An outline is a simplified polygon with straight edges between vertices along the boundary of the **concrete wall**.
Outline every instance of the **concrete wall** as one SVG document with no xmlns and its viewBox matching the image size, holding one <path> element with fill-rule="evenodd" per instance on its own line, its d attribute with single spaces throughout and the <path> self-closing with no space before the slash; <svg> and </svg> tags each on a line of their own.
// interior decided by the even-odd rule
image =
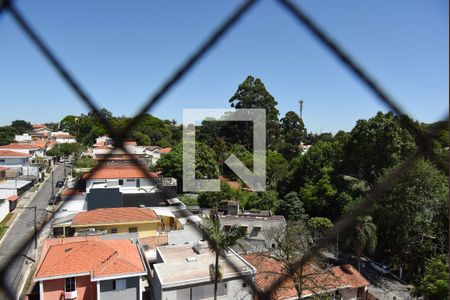
<svg viewBox="0 0 450 300">
<path fill-rule="evenodd" d="M 76 278 L 77 300 L 97 300 L 97 294 L 96 283 L 90 281 L 90 276 L 82 276 Z M 40 300 L 60 300 L 61 296 L 64 292 L 64 286 L 65 282 L 64 279 L 56 279 L 44 281 L 43 288 L 44 286 L 44 299 Z"/>
<path fill-rule="evenodd" d="M 204 297 L 209 297 L 206 299 L 212 299 L 214 289 L 213 284 L 199 284 L 201 285 L 185 286 L 180 286 L 179 288 L 163 289 L 160 297 L 156 297 L 157 295 L 155 290 L 154 292 L 155 300 L 179 300 L 190 299 L 194 300 L 205 299 Z M 218 293 L 217 299 L 226 300 L 235 300 L 233 299 L 249 300 L 253 299 L 253 295 L 251 294 L 251 290 L 248 286 L 244 286 L 244 281 L 240 279 L 233 279 L 235 280 L 230 280 L 219 283 L 218 291 L 223 291 L 223 293 Z"/>
<path fill-rule="evenodd" d="M 123 299 L 128 300 L 139 299 L 139 293 L 140 277 L 132 277 L 130 278 L 126 278 L 126 288 L 121 290 L 114 290 L 114 280 L 108 280 L 100 282 L 100 299 L 117 300 L 121 300 Z"/>
<path fill-rule="evenodd" d="M 8 213 L 9 213 L 10 209 L 9 201 L 7 200 L 0 200 L 0 222 L 5 218 Z"/>
<path fill-rule="evenodd" d="M 344 300 L 356 300 L 357 298 L 357 289 L 341 289 L 340 292 Z"/>
</svg>

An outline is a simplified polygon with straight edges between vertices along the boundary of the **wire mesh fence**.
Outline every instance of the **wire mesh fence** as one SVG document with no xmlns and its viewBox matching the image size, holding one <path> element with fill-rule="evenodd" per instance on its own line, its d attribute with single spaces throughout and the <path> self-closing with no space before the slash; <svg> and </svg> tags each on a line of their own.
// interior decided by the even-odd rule
<svg viewBox="0 0 450 300">
<path fill-rule="evenodd" d="M 258 1 L 254 0 L 245 1 L 227 18 L 210 35 L 172 74 L 152 95 L 142 106 L 137 115 L 133 117 L 124 129 L 120 131 L 116 130 L 112 125 L 100 112 L 93 100 L 39 35 L 33 27 L 10 0 L 2 0 L 0 4 L 0 16 L 8 12 L 15 22 L 61 78 L 104 126 L 109 136 L 113 139 L 115 147 L 132 157 L 124 145 L 126 138 L 132 129 L 138 125 L 145 113 L 152 109 L 158 102 L 163 101 L 164 97 L 182 78 L 187 76 L 194 65 L 198 64 L 205 55 L 252 9 Z M 404 125 L 415 137 L 417 144 L 417 151 L 398 166 L 382 180 L 378 182 L 372 191 L 367 194 L 363 202 L 338 220 L 332 230 L 316 244 L 310 247 L 306 254 L 299 258 L 295 265 L 297 269 L 303 268 L 306 263 L 318 255 L 321 249 L 326 248 L 335 241 L 337 236 L 350 228 L 358 216 L 363 214 L 397 182 L 402 179 L 407 170 L 423 155 L 434 155 L 432 141 L 438 131 L 444 128 L 431 128 L 428 132 L 424 132 L 409 118 L 404 118 Z M 326 32 L 296 4 L 288 0 L 274 0 L 281 8 L 286 10 L 298 21 L 299 25 L 307 29 L 318 42 L 340 61 L 340 63 L 356 76 L 362 84 L 376 96 L 379 102 L 383 104 L 398 115 L 405 115 L 399 106 L 371 77 L 368 72 L 355 62 Z M 36 232 L 30 231 L 26 239 L 20 242 L 15 249 L 15 254 L 0 266 L 0 287 L 5 298 L 12 299 L 18 298 L 18 289 L 17 285 L 20 280 L 20 269 L 30 260 L 25 256 L 35 239 L 40 236 L 48 222 L 41 213 L 36 224 Z M 244 278 L 256 297 L 260 299 L 272 299 L 274 291 L 288 279 L 288 275 L 283 275 L 274 281 L 271 287 L 261 291 L 251 277 Z M 133 158 L 132 163 L 143 171 L 148 178 L 152 177 L 150 173 L 137 159 Z M 90 172 L 87 179 L 105 166 L 105 160 L 101 160 Z M 196 229 L 209 239 L 201 225 L 197 224 Z M 447 116 L 441 126 L 448 127 L 448 117 Z M 238 267 L 229 262 L 235 271 L 239 271 Z M 81 188 L 80 181 L 74 189 Z M 192 213 L 184 209 L 186 216 Z M 228 258 L 221 253 L 224 260 Z M 110 157 L 111 153 L 105 157 Z"/>
</svg>

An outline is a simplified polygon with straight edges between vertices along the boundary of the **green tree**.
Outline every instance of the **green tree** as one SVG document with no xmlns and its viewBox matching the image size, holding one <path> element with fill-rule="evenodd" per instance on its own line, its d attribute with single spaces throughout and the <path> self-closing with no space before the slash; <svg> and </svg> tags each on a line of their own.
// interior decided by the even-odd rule
<svg viewBox="0 0 450 300">
<path fill-rule="evenodd" d="M 219 255 L 229 248 L 235 245 L 240 238 L 245 237 L 245 229 L 237 225 L 233 225 L 229 230 L 225 231 L 220 229 L 220 225 L 218 216 L 216 214 L 211 217 L 205 220 L 206 225 L 203 227 L 208 237 L 208 242 L 210 250 L 215 253 L 215 261 L 214 265 L 210 268 L 212 280 L 214 281 L 214 299 L 217 299 L 217 285 L 222 279 L 223 275 L 220 271 L 219 259 Z"/>
<path fill-rule="evenodd" d="M 374 221 L 378 228 L 379 240 L 378 255 L 388 261 L 395 267 L 403 267 L 405 274 L 411 278 L 420 275 L 420 271 L 424 269 L 424 259 L 448 252 L 448 179 L 430 162 L 426 160 L 420 160 L 404 174 L 403 178 L 395 184 L 385 197 L 376 201 L 374 209 Z"/>
<path fill-rule="evenodd" d="M 449 278 L 448 257 L 445 253 L 445 255 L 440 255 L 426 260 L 425 265 L 425 271 L 423 275 L 420 279 L 415 285 L 413 291 L 413 295 L 417 297 L 422 297 L 427 300 L 440 299 L 447 299 L 449 292 L 449 287 L 448 282 Z"/>
<path fill-rule="evenodd" d="M 383 175 L 386 170 L 394 166 L 408 155 L 414 151 L 415 147 L 414 139 L 408 131 L 401 126 L 401 119 L 390 112 L 385 114 L 379 111 L 376 116 L 368 120 L 358 120 L 356 125 L 350 133 L 350 136 L 345 148 L 346 166 L 346 171 L 351 175 L 364 179 L 373 185 L 379 177 Z"/>
<path fill-rule="evenodd" d="M 283 141 L 282 145 L 280 147 L 280 151 L 286 159 L 290 160 L 296 156 L 299 152 L 299 148 L 300 142 L 304 142 L 307 135 L 307 132 L 302 119 L 293 111 L 290 111 L 285 114 L 285 117 L 281 119 L 281 133 Z"/>
<path fill-rule="evenodd" d="M 232 200 L 231 189 L 227 183 L 221 181 L 220 185 L 221 187 L 221 191 L 219 192 L 200 192 L 198 196 L 197 201 L 200 207 L 211 208 L 218 208 L 223 201 L 226 200 Z"/>
<path fill-rule="evenodd" d="M 13 142 L 16 134 L 20 134 L 19 133 L 16 128 L 15 128 L 11 126 L 2 126 L 4 127 L 0 127 L 0 145 L 5 145 L 9 144 Z"/>
<path fill-rule="evenodd" d="M 269 189 L 276 189 L 280 181 L 287 175 L 288 171 L 288 162 L 280 153 L 270 150 L 266 151 L 266 183 Z"/>
<path fill-rule="evenodd" d="M 250 193 L 248 201 L 248 205 L 250 209 L 265 210 L 271 211 L 273 212 L 277 211 L 278 208 L 280 204 L 280 201 L 278 197 L 278 193 L 277 192 L 272 190 L 269 190 L 264 192 Z"/>
<path fill-rule="evenodd" d="M 366 252 L 373 254 L 376 248 L 378 239 L 377 236 L 377 229 L 376 225 L 372 221 L 372 216 L 359 216 L 349 238 L 347 242 L 352 244 L 358 258 L 358 270 L 360 270 L 361 259 L 361 255 Z"/>
<path fill-rule="evenodd" d="M 196 142 L 195 163 L 195 177 L 200 179 L 209 178 L 218 178 L 218 167 L 215 158 L 215 153 L 210 147 L 200 142 Z M 178 188 L 181 189 L 183 180 L 183 145 L 179 144 L 171 151 L 157 161 L 156 168 L 161 170 L 163 172 L 164 176 L 177 178 L 178 184 Z"/>
<path fill-rule="evenodd" d="M 266 89 L 264 85 L 260 79 L 248 76 L 239 86 L 236 92 L 229 100 L 231 107 L 239 108 L 262 108 L 266 109 L 266 131 L 267 147 L 273 150 L 279 139 L 280 134 L 279 121 L 278 117 L 279 113 L 278 109 L 276 107 L 278 103 L 274 98 Z M 235 142 L 245 145 L 248 149 L 252 149 L 253 142 L 253 137 L 252 126 L 249 125 L 249 121 L 242 124 L 235 124 L 236 122 L 232 122 L 233 130 L 231 130 L 239 140 Z"/>
<path fill-rule="evenodd" d="M 31 123 L 23 120 L 14 120 L 16 121 L 12 121 L 11 126 L 15 128 L 19 134 L 21 134 L 29 132 L 32 130 L 32 126 Z"/>
<path fill-rule="evenodd" d="M 307 223 L 308 228 L 311 234 L 312 239 L 316 242 L 321 238 L 323 237 L 325 233 L 333 227 L 333 224 L 330 219 L 323 217 L 313 217 L 308 220 Z"/>
<path fill-rule="evenodd" d="M 96 160 L 92 158 L 93 157 L 86 155 L 84 155 L 75 160 L 75 166 L 78 168 L 91 168 L 95 166 L 96 164 Z"/>
<path fill-rule="evenodd" d="M 295 192 L 291 192 L 284 196 L 284 197 L 282 201 L 280 201 L 279 212 L 282 215 L 288 220 L 297 220 L 304 219 L 308 216 L 305 214 L 305 210 L 302 202 L 299 198 L 297 193 Z"/>
</svg>

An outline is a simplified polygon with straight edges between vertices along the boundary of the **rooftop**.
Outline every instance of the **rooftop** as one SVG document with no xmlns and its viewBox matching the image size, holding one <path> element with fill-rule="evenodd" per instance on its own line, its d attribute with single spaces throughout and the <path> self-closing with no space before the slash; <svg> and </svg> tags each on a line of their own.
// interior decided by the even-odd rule
<svg viewBox="0 0 450 300">
<path fill-rule="evenodd" d="M 35 144 L 31 143 L 11 143 L 7 145 L 0 146 L 0 149 L 37 149 L 40 147 Z"/>
<path fill-rule="evenodd" d="M 143 274 L 146 272 L 143 262 L 137 247 L 134 241 L 130 239 L 104 240 L 98 237 L 73 237 L 75 238 L 55 239 L 47 239 L 44 244 L 43 250 L 35 274 L 35 280 L 59 278 L 67 277 L 79 274 L 91 275 L 92 278 L 97 278 L 122 275 Z"/>
<path fill-rule="evenodd" d="M 3 147 L 5 146 L 2 146 L 0 147 L 0 157 L 28 157 L 31 155 L 24 153 L 8 150 L 1 150 L 3 149 L 1 147 Z"/>
<path fill-rule="evenodd" d="M 193 244 L 178 245 L 159 247 L 157 249 L 164 262 L 154 264 L 155 271 L 163 287 L 187 285 L 196 283 L 207 282 L 211 281 L 209 267 L 215 260 L 215 254 L 209 250 L 206 243 L 204 253 L 198 254 L 193 248 Z M 222 266 L 223 278 L 231 278 L 250 274 L 254 272 L 254 268 L 250 265 L 241 257 L 231 250 L 226 253 L 227 261 L 219 256 L 219 264 Z M 237 267 L 238 272 L 231 266 L 229 262 L 233 263 Z"/>
<path fill-rule="evenodd" d="M 347 288 L 357 288 L 369 285 L 369 282 L 354 268 L 349 264 L 333 267 L 327 272 L 320 271 L 319 267 L 308 263 L 304 268 L 303 272 L 305 275 L 304 285 L 311 287 L 319 286 L 321 290 L 316 290 L 315 293 L 326 292 L 324 291 Z M 266 255 L 254 253 L 242 255 L 247 261 L 257 268 L 256 277 L 256 286 L 262 291 L 266 291 L 271 288 L 272 284 L 277 281 L 280 275 L 285 274 L 282 263 Z M 288 279 L 273 293 L 273 299 L 286 299 L 295 298 L 297 294 L 292 280 Z M 303 290 L 302 296 L 308 296 L 312 294 L 312 290 Z"/>
<path fill-rule="evenodd" d="M 134 223 L 148 223 L 156 221 L 159 221 L 159 218 L 153 210 L 147 208 L 129 207 L 122 207 L 118 208 L 104 208 L 87 211 L 78 213 L 74 218 L 72 225 L 77 226 L 107 224 Z"/>
<path fill-rule="evenodd" d="M 119 179 L 146 178 L 147 174 L 139 167 L 133 164 L 119 165 L 108 165 L 106 164 L 101 166 L 91 175 L 89 179 Z M 158 177 L 156 173 L 148 172 L 151 177 Z M 85 173 L 85 179 L 87 176 Z"/>
</svg>

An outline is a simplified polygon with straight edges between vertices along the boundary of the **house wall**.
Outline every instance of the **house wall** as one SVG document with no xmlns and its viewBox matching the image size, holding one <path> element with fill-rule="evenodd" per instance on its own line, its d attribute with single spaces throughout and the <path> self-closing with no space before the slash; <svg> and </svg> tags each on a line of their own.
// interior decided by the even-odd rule
<svg viewBox="0 0 450 300">
<path fill-rule="evenodd" d="M 77 300 L 96 300 L 97 296 L 96 283 L 90 281 L 90 276 L 81 276 L 76 278 Z M 65 282 L 64 279 L 56 279 L 44 281 L 43 285 L 44 289 L 44 299 L 40 300 L 60 300 L 61 296 L 64 292 L 64 286 Z"/>
<path fill-rule="evenodd" d="M 112 233 L 111 230 L 113 228 L 117 228 L 117 233 L 129 233 L 129 228 L 132 227 L 137 227 L 139 238 L 144 238 L 158 235 L 157 228 L 157 226 L 161 223 L 159 222 L 155 222 L 153 223 L 135 224 L 117 225 L 113 224 L 104 226 L 93 226 L 91 225 L 83 227 L 76 227 L 75 231 L 77 232 L 89 228 L 94 228 L 97 230 L 107 230 L 108 233 Z"/>
<path fill-rule="evenodd" d="M 345 300 L 357 300 L 357 289 L 344 289 L 340 290 L 341 293 L 342 294 L 342 298 Z"/>
<path fill-rule="evenodd" d="M 89 190 L 92 184 L 95 183 L 106 183 L 108 187 L 117 186 L 119 185 L 119 180 L 120 178 L 116 179 L 91 179 L 87 180 L 86 185 L 87 189 Z M 140 178 L 140 186 L 143 187 L 151 187 L 156 186 L 156 185 L 155 181 L 147 178 Z M 136 179 L 129 179 L 123 178 L 123 183 L 122 187 L 136 187 Z"/>
<path fill-rule="evenodd" d="M 28 164 L 28 157 L 20 158 L 14 158 L 0 157 L 0 165 L 15 166 L 20 166 Z"/>
<path fill-rule="evenodd" d="M 125 299 L 126 300 L 139 299 L 139 291 L 140 279 L 137 275 L 137 277 L 126 278 L 126 288 L 122 290 L 114 290 L 114 280 L 106 280 L 100 282 L 100 299 L 117 300 L 121 300 Z"/>
<path fill-rule="evenodd" d="M 92 189 L 86 194 L 87 208 L 89 210 L 100 208 L 104 208 L 123 207 L 122 193 L 119 190 L 119 188 L 110 188 L 106 189 Z"/>
<path fill-rule="evenodd" d="M 212 299 L 213 292 L 214 288 L 213 284 L 202 284 L 204 285 L 185 286 L 181 286 L 177 288 L 163 289 L 162 288 L 161 297 L 157 297 L 155 292 L 155 300 L 179 300 L 190 299 L 194 300 L 207 299 Z M 226 295 L 219 296 L 216 298 L 223 300 L 232 300 L 236 299 L 249 300 L 253 299 L 251 292 L 251 290 L 248 286 L 244 288 L 244 281 L 240 279 L 235 279 L 222 282 L 223 288 L 226 288 Z M 211 297 L 205 298 L 203 297 L 211 295 Z M 203 290 L 207 294 L 202 293 Z M 222 289 L 219 286 L 219 290 Z"/>
</svg>

